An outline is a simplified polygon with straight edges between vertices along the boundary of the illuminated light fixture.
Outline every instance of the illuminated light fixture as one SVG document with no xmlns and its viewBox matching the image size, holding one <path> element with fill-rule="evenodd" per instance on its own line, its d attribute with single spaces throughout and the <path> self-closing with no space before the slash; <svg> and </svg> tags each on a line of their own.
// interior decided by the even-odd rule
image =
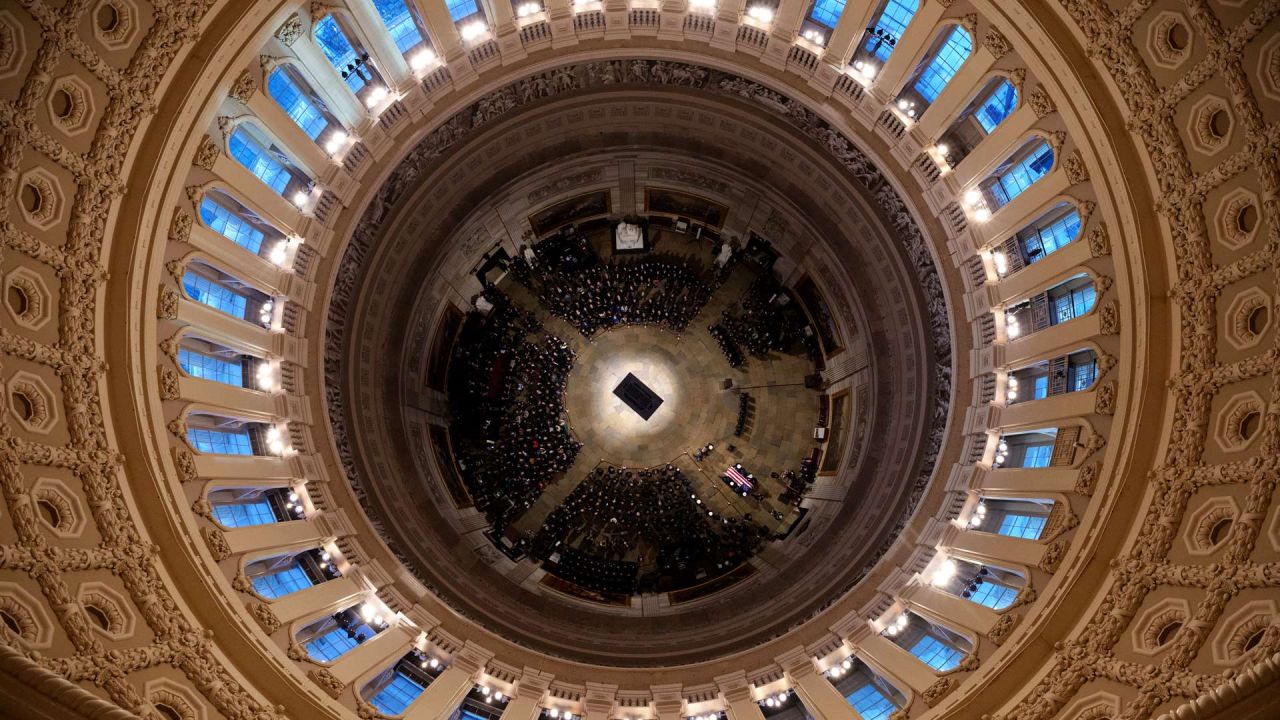
<svg viewBox="0 0 1280 720">
<path fill-rule="evenodd" d="M 269 254 L 269 258 L 271 262 L 278 266 L 283 266 L 287 263 L 288 249 L 288 240 L 281 240 L 274 245 Z"/>
<path fill-rule="evenodd" d="M 939 565 L 933 574 L 931 579 L 931 583 L 936 586 L 941 585 L 953 578 L 958 570 L 958 565 L 954 560 L 948 559 Z"/>
<path fill-rule="evenodd" d="M 494 699 L 500 702 L 504 700 L 504 694 L 500 691 L 495 691 L 493 694 Z"/>
<path fill-rule="evenodd" d="M 261 305 L 259 312 L 259 322 L 265 327 L 270 327 L 273 321 L 273 314 L 274 304 L 272 300 L 268 300 Z"/>
<path fill-rule="evenodd" d="M 897 102 L 897 107 L 901 110 L 906 110 L 909 106 L 909 102 L 905 99 L 899 99 Z"/>
<path fill-rule="evenodd" d="M 762 23 L 766 24 L 771 23 L 774 17 L 774 9 L 759 4 L 748 9 L 747 14 L 750 17 Z"/>
<path fill-rule="evenodd" d="M 278 455 L 283 454 L 286 448 L 280 428 L 274 426 L 269 428 L 266 436 L 267 446 L 271 452 Z"/>
<path fill-rule="evenodd" d="M 292 198 L 294 205 L 301 209 L 305 208 L 309 199 L 308 193 L 301 191 L 297 191 Z"/>
<path fill-rule="evenodd" d="M 548 714 L 552 719 L 560 717 L 560 712 L 558 708 L 548 708 Z"/>
<path fill-rule="evenodd" d="M 844 670 L 848 670 L 852 669 L 853 663 L 852 658 L 847 658 L 840 664 Z"/>
<path fill-rule="evenodd" d="M 1003 275 L 1008 271 L 1007 256 L 1002 252 L 995 252 L 992 256 L 993 261 L 996 271 L 999 275 Z"/>
<path fill-rule="evenodd" d="M 492 691 L 489 687 L 485 685 L 481 685 L 479 689 L 481 693 L 486 696 L 490 695 Z"/>
<path fill-rule="evenodd" d="M 477 20 L 463 25 L 460 29 L 461 38 L 465 41 L 470 42 L 477 39 L 487 31 L 487 26 L 482 22 Z"/>
<path fill-rule="evenodd" d="M 349 139 L 348 134 L 342 130 L 337 130 L 330 136 L 325 145 L 325 149 L 331 156 L 340 151 L 347 143 Z"/>
<path fill-rule="evenodd" d="M 327 551 L 323 551 L 321 554 L 321 560 L 328 562 L 331 558 L 331 554 Z"/>
<path fill-rule="evenodd" d="M 940 154 L 945 156 L 949 151 L 949 147 L 944 143 L 940 143 L 935 146 L 936 151 Z"/>
<path fill-rule="evenodd" d="M 269 391 L 275 386 L 275 379 L 272 366 L 268 363 L 263 363 L 257 368 L 256 375 L 256 380 L 258 388 L 263 391 Z M 298 498 L 297 492 L 289 494 L 289 499 L 296 502 Z"/>
<path fill-rule="evenodd" d="M 376 107 L 388 97 L 388 90 L 383 86 L 379 85 L 371 88 L 364 101 L 367 108 L 372 109 Z"/>
<path fill-rule="evenodd" d="M 817 45 L 822 45 L 825 39 L 824 34 L 812 28 L 802 32 L 802 37 L 806 40 Z"/>
<path fill-rule="evenodd" d="M 715 0 L 691 0 L 690 5 L 691 9 L 706 11 L 714 10 L 716 6 Z"/>
<path fill-rule="evenodd" d="M 359 608 L 360 616 L 366 621 L 370 621 L 377 615 L 377 611 L 372 603 L 366 602 Z"/>
<path fill-rule="evenodd" d="M 982 200 L 982 193 L 976 188 L 971 188 L 964 193 L 963 197 L 966 204 L 971 207 L 976 207 Z"/>
<path fill-rule="evenodd" d="M 991 216 L 991 212 L 989 208 L 983 206 L 976 209 L 974 214 L 975 220 L 981 223 L 987 222 Z"/>
<path fill-rule="evenodd" d="M 414 71 L 422 71 L 438 58 L 436 54 L 431 48 L 425 48 L 415 53 L 409 60 L 409 64 Z"/>
<path fill-rule="evenodd" d="M 527 2 L 519 5 L 516 9 L 517 18 L 526 18 L 542 11 L 542 6 L 536 2 Z"/>
<path fill-rule="evenodd" d="M 428 666 L 433 669 L 438 668 L 440 664 L 438 659 L 433 657 L 428 660 Z"/>
</svg>

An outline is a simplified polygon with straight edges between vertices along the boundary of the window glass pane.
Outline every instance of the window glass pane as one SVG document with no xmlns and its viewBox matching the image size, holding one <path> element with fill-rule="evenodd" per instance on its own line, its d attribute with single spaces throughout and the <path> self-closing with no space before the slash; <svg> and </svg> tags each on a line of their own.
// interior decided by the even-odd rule
<svg viewBox="0 0 1280 720">
<path fill-rule="evenodd" d="M 968 599 L 978 604 L 997 610 L 1001 610 L 1009 606 L 1017 595 L 1017 589 L 993 582 L 987 581 L 979 585 L 976 591 L 972 592 Z"/>
<path fill-rule="evenodd" d="M 255 228 L 228 208 L 223 206 L 207 196 L 202 199 L 200 207 L 201 218 L 209 228 L 221 234 L 243 248 L 255 254 L 259 252 L 264 237 L 263 233 Z"/>
<path fill-rule="evenodd" d="M 918 0 L 889 0 L 873 27 L 890 35 L 896 40 L 900 40 L 918 6 Z M 882 62 L 886 61 L 893 50 L 893 46 L 888 43 L 879 41 L 873 34 L 867 41 L 865 49 Z"/>
<path fill-rule="evenodd" d="M 978 109 L 975 115 L 985 132 L 989 133 L 1013 111 L 1017 101 L 1017 92 L 1013 85 L 1007 80 L 1003 80 L 994 93 L 989 96 Z"/>
<path fill-rule="evenodd" d="M 422 36 L 404 0 L 374 0 L 374 5 L 398 49 L 403 53 L 423 42 Z"/>
<path fill-rule="evenodd" d="M 453 21 L 458 22 L 479 12 L 475 0 L 445 0 Z"/>
<path fill-rule="evenodd" d="M 1080 220 L 1078 212 L 1073 209 L 1062 216 L 1034 228 L 1035 234 L 1024 241 L 1024 248 L 1029 263 L 1033 263 L 1052 253 L 1076 239 L 1080 228 Z"/>
<path fill-rule="evenodd" d="M 1047 143 L 1040 142 L 1032 151 L 998 176 L 997 181 L 1003 192 L 1003 203 L 1019 195 L 1050 170 L 1053 163 L 1053 150 Z"/>
<path fill-rule="evenodd" d="M 873 685 L 868 683 L 855 691 L 846 698 L 849 704 L 856 710 L 863 720 L 886 720 L 896 709 L 892 702 Z"/>
<path fill-rule="evenodd" d="M 972 43 L 970 35 L 963 27 L 955 26 L 940 49 L 921 74 L 914 86 L 915 90 L 929 103 L 933 102 L 942 90 L 955 74 L 968 57 L 972 49 Z"/>
<path fill-rule="evenodd" d="M 936 638 L 930 635 L 924 635 L 909 651 L 930 667 L 938 671 L 947 671 L 958 665 L 962 654 L 957 650 L 946 645 Z"/>
<path fill-rule="evenodd" d="M 348 636 L 347 631 L 339 627 L 311 640 L 306 643 L 307 652 L 313 659 L 324 662 L 329 662 L 339 657 L 359 644 L 353 638 Z"/>
<path fill-rule="evenodd" d="M 373 697 L 369 702 L 385 715 L 397 715 L 403 713 L 410 703 L 424 691 L 423 687 L 401 673 L 396 672 L 390 682 Z"/>
<path fill-rule="evenodd" d="M 826 26 L 826 27 L 834 29 L 845 6 L 845 0 L 816 0 L 810 14 L 813 21 Z"/>
<path fill-rule="evenodd" d="M 202 354 L 186 348 L 180 348 L 178 358 L 181 367 L 190 376 L 239 387 L 243 387 L 243 372 L 240 363 Z"/>
<path fill-rule="evenodd" d="M 267 149 L 242 128 L 238 128 L 233 132 L 229 143 L 231 155 L 247 169 L 278 194 L 283 194 L 291 176 L 282 163 Z"/>
<path fill-rule="evenodd" d="M 1002 520 L 998 533 L 1007 536 L 1034 540 L 1038 539 L 1046 521 L 1045 516 L 1036 516 L 1017 514 L 1006 514 Z"/>
<path fill-rule="evenodd" d="M 271 96 L 312 140 L 316 139 L 329 124 L 319 107 L 288 74 L 284 68 L 277 68 L 268 78 L 268 91 Z"/>
<path fill-rule="evenodd" d="M 205 428 L 188 428 L 188 439 L 195 448 L 201 452 L 218 454 L 253 455 L 250 439 L 246 430 L 234 431 L 228 431 Z"/>
<path fill-rule="evenodd" d="M 202 275 L 187 271 L 184 276 L 183 286 L 187 293 L 193 300 L 209 306 L 240 319 L 244 319 L 246 310 L 247 298 L 221 285 Z"/>
<path fill-rule="evenodd" d="M 1048 396 L 1048 375 L 1036 377 L 1034 382 L 1033 399 L 1042 399 Z"/>
<path fill-rule="evenodd" d="M 1042 445 L 1034 445 L 1026 447 L 1023 460 L 1021 467 L 1027 468 L 1044 467 L 1048 467 L 1052 452 L 1052 444 L 1044 444 Z"/>
<path fill-rule="evenodd" d="M 244 503 L 220 504 L 214 505 L 214 514 L 219 523 L 227 527 L 244 527 L 276 523 L 276 517 L 267 501 L 259 501 Z"/>
<path fill-rule="evenodd" d="M 354 94 L 364 87 L 365 81 L 358 72 L 354 72 L 357 55 L 353 46 L 332 15 L 330 14 L 315 24 L 315 38 L 323 53 L 338 73 L 349 72 L 344 81 Z"/>
<path fill-rule="evenodd" d="M 1096 361 L 1082 364 L 1069 367 L 1070 374 L 1069 385 L 1072 392 L 1082 391 L 1086 390 L 1092 385 L 1096 375 Z"/>
<path fill-rule="evenodd" d="M 295 564 L 287 569 L 266 575 L 253 578 L 252 582 L 255 590 L 264 597 L 272 599 L 284 596 L 312 586 L 312 582 L 303 569 Z"/>
</svg>

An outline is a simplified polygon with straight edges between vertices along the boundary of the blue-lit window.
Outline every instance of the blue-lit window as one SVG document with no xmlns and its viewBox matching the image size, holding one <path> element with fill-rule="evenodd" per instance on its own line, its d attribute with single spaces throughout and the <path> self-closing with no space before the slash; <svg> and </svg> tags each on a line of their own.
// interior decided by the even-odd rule
<svg viewBox="0 0 1280 720">
<path fill-rule="evenodd" d="M 1017 90 L 1007 79 L 1002 81 L 996 89 L 982 104 L 975 112 L 975 116 L 986 133 L 992 132 L 1014 109 L 1017 103 Z"/>
<path fill-rule="evenodd" d="M 446 5 L 450 13 L 452 19 L 457 22 L 476 14 L 479 12 L 477 4 L 475 0 L 446 0 Z"/>
<path fill-rule="evenodd" d="M 1093 307 L 1096 299 L 1096 291 L 1092 284 L 1087 284 L 1053 299 L 1054 324 L 1065 322 L 1085 314 Z"/>
<path fill-rule="evenodd" d="M 998 534 L 1018 538 L 1035 540 L 1039 538 L 1046 521 L 1045 516 L 1037 516 L 1017 514 L 1006 514 L 1002 519 Z"/>
<path fill-rule="evenodd" d="M 302 568 L 295 564 L 287 569 L 253 578 L 252 582 L 255 590 L 258 594 L 266 598 L 275 599 L 312 586 L 312 582 L 310 578 Z"/>
<path fill-rule="evenodd" d="M 272 72 L 268 79 L 268 90 L 270 95 L 290 117 L 311 139 L 315 140 L 328 125 L 328 121 L 315 101 L 290 77 L 285 68 L 281 67 Z"/>
<path fill-rule="evenodd" d="M 900 41 L 907 27 L 918 7 L 918 0 L 888 0 L 883 11 L 872 27 L 892 36 L 896 41 Z M 864 48 L 882 63 L 888 59 L 894 47 L 888 43 L 880 40 L 872 34 L 868 39 Z"/>
<path fill-rule="evenodd" d="M 810 17 L 813 21 L 830 28 L 834 29 L 845 7 L 845 0 L 816 0 L 810 13 Z"/>
<path fill-rule="evenodd" d="M 370 699 L 370 703 L 385 715 L 398 715 L 404 712 L 412 701 L 422 693 L 424 688 L 416 682 L 397 671 L 389 683 Z"/>
<path fill-rule="evenodd" d="M 997 610 L 1001 610 L 1009 606 L 1017 596 L 1018 592 L 1015 588 L 988 581 L 978 585 L 977 590 L 973 591 L 968 599 L 980 605 Z"/>
<path fill-rule="evenodd" d="M 1048 396 L 1048 375 L 1044 376 L 1035 377 L 1033 388 L 1033 399 L 1042 399 Z"/>
<path fill-rule="evenodd" d="M 1095 362 L 1089 362 L 1077 365 L 1074 365 L 1069 368 L 1069 386 L 1071 392 L 1083 391 L 1088 389 L 1093 383 L 1096 376 L 1097 367 Z"/>
<path fill-rule="evenodd" d="M 278 521 L 268 502 L 264 500 L 254 502 L 214 505 L 214 515 L 218 522 L 227 527 L 245 527 L 276 523 Z"/>
<path fill-rule="evenodd" d="M 208 278 L 190 271 L 186 271 L 183 281 L 184 288 L 189 296 L 196 301 L 209 306 L 240 319 L 244 319 L 247 305 L 247 298 L 219 284 Z"/>
<path fill-rule="evenodd" d="M 323 662 L 331 662 L 358 645 L 355 639 L 349 636 L 345 629 L 338 627 L 305 643 L 307 652 L 313 659 Z"/>
<path fill-rule="evenodd" d="M 405 52 L 423 42 L 423 38 L 415 21 L 404 0 L 374 0 L 373 3 L 389 33 L 401 53 Z"/>
<path fill-rule="evenodd" d="M 271 151 L 265 147 L 242 128 L 238 127 L 231 135 L 229 146 L 231 155 L 247 169 L 278 194 L 283 193 L 291 178 L 290 173 Z"/>
<path fill-rule="evenodd" d="M 998 204 L 1003 205 L 1019 195 L 1047 173 L 1053 165 L 1054 155 L 1052 148 L 1046 143 L 1041 142 L 1020 160 L 997 176 L 997 183 L 992 189 Z"/>
<path fill-rule="evenodd" d="M 962 656 L 961 652 L 945 644 L 931 635 L 925 635 L 908 651 L 930 667 L 940 672 L 944 672 L 957 666 Z"/>
<path fill-rule="evenodd" d="M 252 447 L 248 433 L 244 430 L 236 431 L 230 431 L 205 428 L 188 428 L 188 439 L 197 450 L 204 453 L 239 455 L 253 455 Z"/>
<path fill-rule="evenodd" d="M 864 720 L 886 720 L 897 708 L 891 701 L 872 684 L 868 683 L 857 689 L 846 698 L 849 703 L 861 717 Z"/>
<path fill-rule="evenodd" d="M 322 51 L 331 64 L 340 75 L 345 72 L 349 72 L 345 79 L 347 85 L 353 93 L 359 92 L 365 85 L 365 81 L 361 74 L 355 71 L 355 64 L 358 58 L 354 47 L 330 13 L 315 24 L 315 38 Z"/>
<path fill-rule="evenodd" d="M 219 204 L 207 196 L 202 199 L 200 207 L 201 217 L 206 226 L 254 254 L 258 253 L 265 235 L 225 206 Z"/>
<path fill-rule="evenodd" d="M 1031 468 L 1048 467 L 1052 454 L 1053 444 L 1036 445 L 1026 446 L 1021 467 L 1026 468 Z"/>
<path fill-rule="evenodd" d="M 1055 219 L 1048 223 L 1034 228 L 1035 234 L 1023 240 L 1023 247 L 1028 263 L 1036 262 L 1075 240 L 1080 228 L 1080 219 L 1077 211 L 1073 209 L 1064 215 Z"/>
<path fill-rule="evenodd" d="M 952 30 L 943 44 L 921 74 L 913 87 L 927 103 L 932 103 L 956 73 L 972 51 L 972 40 L 967 30 L 957 25 Z"/>
<path fill-rule="evenodd" d="M 187 348 L 180 348 L 178 356 L 179 363 L 183 370 L 190 376 L 239 387 L 243 387 L 243 372 L 240 363 L 202 354 Z"/>
</svg>

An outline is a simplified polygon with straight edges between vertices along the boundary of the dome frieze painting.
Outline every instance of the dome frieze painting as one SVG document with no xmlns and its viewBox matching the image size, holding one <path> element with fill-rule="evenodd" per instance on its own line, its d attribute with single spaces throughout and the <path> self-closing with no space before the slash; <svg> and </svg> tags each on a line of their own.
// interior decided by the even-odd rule
<svg viewBox="0 0 1280 720">
<path fill-rule="evenodd" d="M 253 3 L 25 0 L 0 6 L 0 487 L 0 715 L 14 718 L 624 720 L 1263 718 L 1280 713 L 1280 338 L 1275 321 L 1280 281 L 1280 3 L 1269 0 L 530 0 L 269 0 Z"/>
</svg>

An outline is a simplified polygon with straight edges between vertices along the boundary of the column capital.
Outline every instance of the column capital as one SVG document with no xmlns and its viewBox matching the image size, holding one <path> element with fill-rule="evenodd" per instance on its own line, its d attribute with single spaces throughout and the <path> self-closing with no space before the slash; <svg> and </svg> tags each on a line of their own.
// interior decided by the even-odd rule
<svg viewBox="0 0 1280 720">
<path fill-rule="evenodd" d="M 588 682 L 585 684 L 587 692 L 583 700 L 584 715 L 588 720 L 607 719 L 612 713 L 616 701 L 617 685 Z"/>
<path fill-rule="evenodd" d="M 554 676 L 534 668 L 525 666 L 516 684 L 515 697 L 540 702 L 548 691 Z"/>
<path fill-rule="evenodd" d="M 681 683 L 651 685 L 650 690 L 656 712 L 661 720 L 678 720 L 683 714 L 684 701 Z"/>
<path fill-rule="evenodd" d="M 784 671 L 793 681 L 816 672 L 813 659 L 803 646 L 797 646 L 778 655 L 774 658 Z"/>
<path fill-rule="evenodd" d="M 482 670 L 492 658 L 494 654 L 469 640 L 453 657 L 453 665 L 461 670 L 475 676 Z"/>
<path fill-rule="evenodd" d="M 727 701 L 731 703 L 752 699 L 750 687 L 746 679 L 745 671 L 737 671 L 737 672 L 714 677 L 714 681 Z"/>
</svg>

